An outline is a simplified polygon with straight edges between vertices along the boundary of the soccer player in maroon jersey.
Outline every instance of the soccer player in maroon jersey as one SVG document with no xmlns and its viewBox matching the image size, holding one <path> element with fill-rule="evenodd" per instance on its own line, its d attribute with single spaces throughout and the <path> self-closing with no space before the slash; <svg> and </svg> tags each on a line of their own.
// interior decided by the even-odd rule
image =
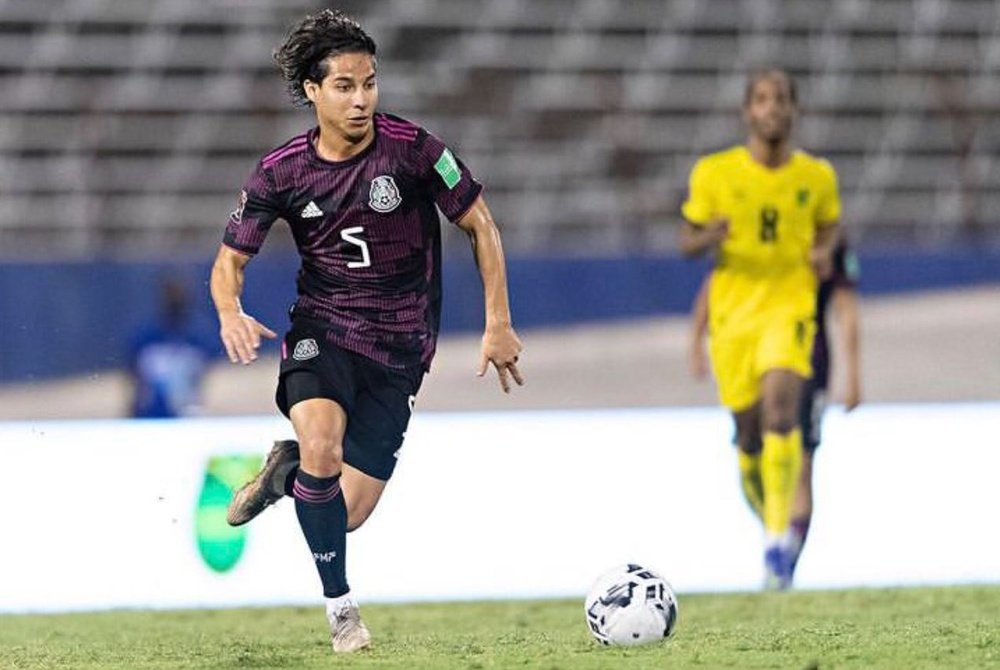
<svg viewBox="0 0 1000 670">
<path fill-rule="evenodd" d="M 234 495 L 227 520 L 234 525 L 246 523 L 283 495 L 293 495 L 299 522 L 323 583 L 334 652 L 350 652 L 370 645 L 370 637 L 348 588 L 345 563 L 346 533 L 359 527 L 373 511 L 394 468 L 416 395 L 434 355 L 441 312 L 439 211 L 469 234 L 484 287 L 485 324 L 478 375 L 494 366 L 504 393 L 524 382 L 516 364 L 522 347 L 512 326 L 500 236 L 481 194 L 482 188 L 464 164 L 435 136 L 403 118 L 377 112 L 376 45 L 359 24 L 339 12 L 325 10 L 301 20 L 274 55 L 294 102 L 315 108 L 318 126 L 264 155 L 245 184 L 236 210 L 231 215 L 211 275 L 211 292 L 219 315 L 221 339 L 232 362 L 247 364 L 255 359 L 262 339 L 278 335 L 243 311 L 239 302 L 246 264 L 258 252 L 273 222 L 280 217 L 289 224 L 301 258 L 290 328 L 284 338 L 276 397 L 278 407 L 291 421 L 298 440 L 276 443 L 259 475 Z"/>
</svg>

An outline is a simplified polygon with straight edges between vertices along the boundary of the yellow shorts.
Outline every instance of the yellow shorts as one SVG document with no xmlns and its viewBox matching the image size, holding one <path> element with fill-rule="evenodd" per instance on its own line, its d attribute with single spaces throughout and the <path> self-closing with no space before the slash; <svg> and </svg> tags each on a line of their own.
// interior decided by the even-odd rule
<svg viewBox="0 0 1000 670">
<path fill-rule="evenodd" d="M 752 330 L 736 333 L 725 333 L 713 334 L 709 343 L 709 351 L 718 387 L 721 404 L 735 412 L 747 409 L 757 402 L 760 396 L 760 382 L 766 372 L 777 369 L 790 369 L 805 378 L 811 377 L 811 355 L 816 326 L 813 318 L 797 318 L 782 316 L 768 319 Z"/>
</svg>

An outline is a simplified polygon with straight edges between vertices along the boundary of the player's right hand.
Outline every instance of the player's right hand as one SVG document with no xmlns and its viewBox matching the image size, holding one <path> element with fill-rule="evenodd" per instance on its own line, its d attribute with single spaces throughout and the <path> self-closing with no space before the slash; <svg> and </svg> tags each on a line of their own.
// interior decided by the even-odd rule
<svg viewBox="0 0 1000 670">
<path fill-rule="evenodd" d="M 729 223 L 728 219 L 715 219 L 708 224 L 703 228 L 708 248 L 716 248 L 729 236 Z"/>
<path fill-rule="evenodd" d="M 830 250 L 818 248 L 812 248 L 809 254 L 809 261 L 818 279 L 821 281 L 828 279 L 833 273 L 833 262 L 832 253 Z"/>
<path fill-rule="evenodd" d="M 220 324 L 220 337 L 231 362 L 236 363 L 248 364 L 257 359 L 257 350 L 260 346 L 262 336 L 271 339 L 277 338 L 277 334 L 259 322 L 251 316 L 242 312 L 228 312 L 219 314 Z"/>
</svg>

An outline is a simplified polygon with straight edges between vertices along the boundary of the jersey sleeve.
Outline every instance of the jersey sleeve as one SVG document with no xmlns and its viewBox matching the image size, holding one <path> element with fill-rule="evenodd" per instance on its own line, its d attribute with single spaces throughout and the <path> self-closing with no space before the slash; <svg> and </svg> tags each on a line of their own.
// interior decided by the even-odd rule
<svg viewBox="0 0 1000 670">
<path fill-rule="evenodd" d="M 273 223 L 280 215 L 280 209 L 278 204 L 272 179 L 265 169 L 259 163 L 245 183 L 240 193 L 236 209 L 230 215 L 223 239 L 223 244 L 237 251 L 252 256 L 258 253 Z"/>
<path fill-rule="evenodd" d="M 428 131 L 422 131 L 423 136 L 418 143 L 418 163 L 423 182 L 437 206 L 450 221 L 457 222 L 467 212 L 483 190 L 482 185 L 477 181 L 464 163 L 448 149 L 442 141 Z"/>
<path fill-rule="evenodd" d="M 816 223 L 821 226 L 838 221 L 841 216 L 841 203 L 839 195 L 838 178 L 835 170 L 830 163 L 822 161 L 822 185 L 820 190 L 816 213 Z"/>
<path fill-rule="evenodd" d="M 710 182 L 709 170 L 703 158 L 696 163 L 691 172 L 687 196 L 681 208 L 682 216 L 692 224 L 701 225 L 708 223 L 715 216 L 716 208 Z"/>
</svg>

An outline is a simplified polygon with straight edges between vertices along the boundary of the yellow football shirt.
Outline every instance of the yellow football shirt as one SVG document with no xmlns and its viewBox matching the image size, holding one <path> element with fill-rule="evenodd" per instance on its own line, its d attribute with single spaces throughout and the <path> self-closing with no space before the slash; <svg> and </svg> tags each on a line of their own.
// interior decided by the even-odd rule
<svg viewBox="0 0 1000 670">
<path fill-rule="evenodd" d="M 817 279 L 808 260 L 818 227 L 837 223 L 841 209 L 835 171 L 829 163 L 797 150 L 783 166 L 772 170 L 754 160 L 744 145 L 701 157 L 692 170 L 688 197 L 682 207 L 683 216 L 694 225 L 704 225 L 716 219 L 729 220 L 729 235 L 720 246 L 709 293 L 710 329 L 714 336 L 723 333 L 737 334 L 758 327 L 762 320 L 784 316 L 797 319 L 811 318 L 815 310 Z"/>
</svg>

